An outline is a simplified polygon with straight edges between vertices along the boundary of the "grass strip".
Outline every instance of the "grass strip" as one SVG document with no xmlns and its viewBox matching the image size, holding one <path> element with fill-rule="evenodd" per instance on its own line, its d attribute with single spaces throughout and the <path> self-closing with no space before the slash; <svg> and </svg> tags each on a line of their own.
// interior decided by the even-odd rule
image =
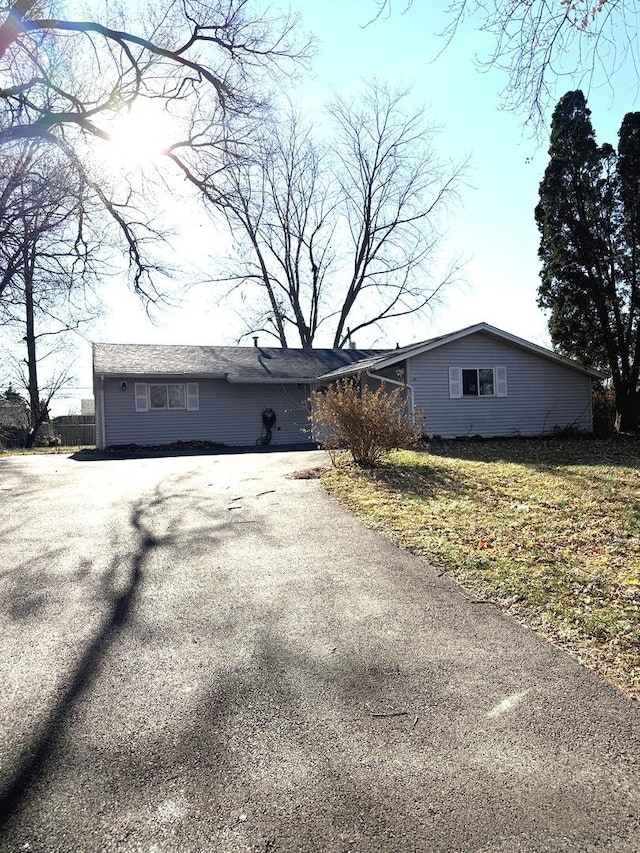
<svg viewBox="0 0 640 853">
<path fill-rule="evenodd" d="M 608 440 L 586 439 L 515 440 L 484 442 L 442 442 L 420 452 L 400 451 L 390 454 L 379 468 L 363 469 L 348 463 L 345 456 L 322 477 L 327 489 L 370 524 L 395 542 L 451 575 L 473 594 L 492 601 L 556 642 L 632 696 L 640 699 L 640 442 L 616 438 Z"/>
</svg>

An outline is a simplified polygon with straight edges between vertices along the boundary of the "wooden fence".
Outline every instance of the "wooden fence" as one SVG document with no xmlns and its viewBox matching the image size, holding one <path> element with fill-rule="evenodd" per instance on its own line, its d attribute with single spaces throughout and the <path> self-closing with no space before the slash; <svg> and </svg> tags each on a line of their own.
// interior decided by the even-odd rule
<svg viewBox="0 0 640 853">
<path fill-rule="evenodd" d="M 96 441 L 95 420 L 95 415 L 70 415 L 66 416 L 60 416 L 53 419 L 51 425 L 59 437 L 62 446 L 69 446 L 82 445 L 95 446 Z"/>
</svg>

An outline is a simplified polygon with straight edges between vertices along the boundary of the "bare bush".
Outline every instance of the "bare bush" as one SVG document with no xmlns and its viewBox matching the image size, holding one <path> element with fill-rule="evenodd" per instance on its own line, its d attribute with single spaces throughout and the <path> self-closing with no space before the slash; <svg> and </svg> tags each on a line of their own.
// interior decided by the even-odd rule
<svg viewBox="0 0 640 853">
<path fill-rule="evenodd" d="M 613 388 L 599 387 L 595 387 L 593 391 L 592 401 L 593 411 L 593 431 L 596 436 L 608 436 L 614 434 L 616 430 L 616 396 Z"/>
<path fill-rule="evenodd" d="M 399 386 L 390 392 L 383 381 L 374 391 L 361 374 L 356 377 L 340 380 L 326 389 L 315 391 L 311 397 L 312 411 L 309 418 L 316 432 L 327 435 L 321 442 L 324 448 L 330 451 L 345 447 L 358 465 L 374 467 L 389 450 L 407 447 L 416 444 L 422 437 L 422 422 L 407 411 L 407 388 Z"/>
</svg>

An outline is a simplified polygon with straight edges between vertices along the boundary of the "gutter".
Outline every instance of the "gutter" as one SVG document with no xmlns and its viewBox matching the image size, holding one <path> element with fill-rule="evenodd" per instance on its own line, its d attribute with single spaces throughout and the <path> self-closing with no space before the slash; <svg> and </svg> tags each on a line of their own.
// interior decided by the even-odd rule
<svg viewBox="0 0 640 853">
<path fill-rule="evenodd" d="M 369 370 L 366 370 L 365 375 L 378 381 L 409 389 L 410 395 L 411 414 L 414 414 L 415 410 L 415 405 L 414 390 L 412 385 L 406 382 L 403 382 L 386 377 L 378 374 L 376 374 Z"/>
<path fill-rule="evenodd" d="M 185 382 L 190 381 L 198 381 L 201 379 L 227 379 L 229 374 L 220 372 L 213 373 L 199 372 L 168 372 L 158 373 L 151 371 L 139 370 L 131 372 L 124 370 L 114 371 L 110 370 L 103 373 L 104 378 L 115 379 L 113 378 L 151 382 L 156 381 L 160 382 L 172 380 Z"/>
</svg>

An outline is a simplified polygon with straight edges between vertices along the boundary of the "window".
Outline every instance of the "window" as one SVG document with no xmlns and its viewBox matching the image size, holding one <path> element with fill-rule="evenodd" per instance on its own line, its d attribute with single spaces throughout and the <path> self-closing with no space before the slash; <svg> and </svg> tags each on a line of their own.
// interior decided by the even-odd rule
<svg viewBox="0 0 640 853">
<path fill-rule="evenodd" d="M 168 408 L 178 408 L 182 409 L 186 408 L 185 384 L 167 384 L 168 404 Z"/>
<path fill-rule="evenodd" d="M 492 368 L 485 368 L 481 369 L 462 369 L 462 396 L 494 396 L 494 372 Z"/>
<path fill-rule="evenodd" d="M 185 385 L 181 383 L 172 383 L 170 384 L 149 384 L 150 409 L 186 409 L 186 404 Z"/>
<path fill-rule="evenodd" d="M 135 408 L 137 412 L 143 412 L 161 410 L 182 410 L 195 411 L 199 410 L 199 388 L 198 383 L 135 383 Z"/>
<path fill-rule="evenodd" d="M 167 408 L 167 385 L 149 385 L 149 391 L 150 409 L 162 409 Z"/>
<path fill-rule="evenodd" d="M 451 398 L 484 397 L 507 397 L 507 383 L 506 366 L 491 368 L 471 368 L 449 367 L 449 393 Z"/>
</svg>

